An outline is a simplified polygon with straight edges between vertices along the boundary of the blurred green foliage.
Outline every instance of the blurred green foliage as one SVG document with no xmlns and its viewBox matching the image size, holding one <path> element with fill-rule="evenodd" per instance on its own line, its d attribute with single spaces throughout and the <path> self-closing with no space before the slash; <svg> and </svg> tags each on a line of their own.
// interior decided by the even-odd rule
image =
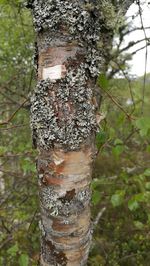
<svg viewBox="0 0 150 266">
<path fill-rule="evenodd" d="M 93 248 L 91 252 L 88 265 L 133 266 L 148 266 L 150 259 L 150 236 L 149 232 L 150 228 L 150 216 L 149 212 L 150 206 L 150 142 L 150 119 L 148 115 L 150 110 L 148 98 L 150 98 L 149 84 L 150 74 L 147 74 L 147 80 L 145 88 L 145 97 L 144 110 L 142 110 L 142 100 L 143 78 L 131 79 L 130 81 L 123 78 L 110 80 L 109 83 L 103 80 L 98 81 L 101 87 L 103 96 L 103 103 L 100 111 L 105 114 L 105 118 L 100 125 L 100 132 L 97 136 L 97 143 L 99 154 L 95 164 L 92 185 L 93 195 L 92 200 L 93 206 L 92 211 L 94 220 L 99 212 L 105 207 L 107 207 L 99 222 L 95 230 L 93 244 Z M 113 100 L 118 103 L 116 105 Z"/>
<path fill-rule="evenodd" d="M 88 263 L 89 266 L 149 266 L 150 256 L 150 212 L 150 133 L 149 102 L 150 96 L 149 85 L 150 75 L 147 75 L 144 109 L 142 107 L 143 78 L 128 80 L 124 78 L 108 80 L 105 74 L 101 74 L 98 80 L 103 96 L 103 101 L 100 112 L 103 118 L 100 124 L 100 131 L 97 135 L 96 140 L 98 151 L 98 156 L 94 167 L 92 187 L 93 192 L 92 201 L 92 217 L 93 221 L 105 206 L 105 209 L 95 229 L 91 251 Z M 0 83 L 0 190 L 1 194 L 0 209 L 1 222 L 0 227 L 0 266 L 18 266 L 37 265 L 39 257 L 39 241 L 40 233 L 38 225 L 39 218 L 38 195 L 38 189 L 35 165 L 37 153 L 32 149 L 31 133 L 29 123 L 29 95 L 34 86 L 35 76 L 33 64 L 34 44 L 34 35 L 31 16 L 28 10 L 24 8 L 25 1 L 7 0 L 0 0 L 0 66 L 1 70 Z M 25 105 L 18 109 L 25 100 Z M 11 116 L 12 118 L 7 124 Z"/>
<path fill-rule="evenodd" d="M 34 43 L 34 35 L 31 16 L 28 10 L 24 8 L 24 1 L 18 1 L 0 1 L 0 65 L 1 72 L 0 79 L 0 169 L 0 191 L 1 195 L 0 208 L 0 248 L 1 252 L 0 257 L 0 265 L 17 266 L 37 265 L 39 253 L 39 233 L 38 222 L 39 218 L 38 201 L 38 190 L 35 165 L 36 153 L 32 148 L 31 136 L 29 118 L 29 93 L 31 92 L 35 82 L 34 79 L 35 74 L 33 65 Z M 15 113 L 15 114 L 9 123 L 4 123 Z M 19 110 L 20 105 L 26 101 L 26 104 Z"/>
</svg>

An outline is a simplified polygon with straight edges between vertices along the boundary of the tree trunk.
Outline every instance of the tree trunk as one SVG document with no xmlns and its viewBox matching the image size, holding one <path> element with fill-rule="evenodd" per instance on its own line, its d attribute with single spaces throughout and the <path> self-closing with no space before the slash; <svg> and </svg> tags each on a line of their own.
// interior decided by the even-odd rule
<svg viewBox="0 0 150 266">
<path fill-rule="evenodd" d="M 104 60 L 102 49 L 98 49 L 102 34 L 101 29 L 101 24 L 102 20 L 101 13 L 96 1 L 87 1 L 79 0 L 75 1 L 59 0 L 41 1 L 43 0 L 33 0 L 28 5 L 32 8 L 35 28 L 37 32 L 37 53 L 36 57 L 37 61 L 38 83 L 31 100 L 32 104 L 31 111 L 31 124 L 33 132 L 33 141 L 39 151 L 39 155 L 37 165 L 39 181 L 39 188 L 41 211 L 41 221 L 40 226 L 42 234 L 41 241 L 41 254 L 40 265 L 62 265 L 73 266 L 86 265 L 90 246 L 91 238 L 90 203 L 91 193 L 90 189 L 92 166 L 92 162 L 95 155 L 95 135 L 98 128 L 99 118 L 98 109 L 100 96 L 99 95 L 99 90 L 96 85 L 96 80 L 100 70 L 103 66 Z"/>
</svg>

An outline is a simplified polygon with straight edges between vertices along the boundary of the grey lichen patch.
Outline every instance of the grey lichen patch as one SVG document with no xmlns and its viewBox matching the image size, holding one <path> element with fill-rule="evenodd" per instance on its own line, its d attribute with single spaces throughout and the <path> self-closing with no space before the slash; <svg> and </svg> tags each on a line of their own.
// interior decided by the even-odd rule
<svg viewBox="0 0 150 266">
<path fill-rule="evenodd" d="M 60 196 L 55 190 L 55 188 L 51 186 L 43 186 L 41 185 L 40 193 L 41 205 L 42 209 L 47 210 L 49 211 L 49 215 L 53 217 L 61 216 L 68 217 L 73 214 L 77 213 L 81 213 L 89 203 L 91 198 L 91 193 L 89 188 L 82 189 L 82 190 L 77 193 L 76 193 L 74 188 L 72 191 L 66 191 L 65 195 Z"/>
<path fill-rule="evenodd" d="M 54 190 L 51 186 L 45 186 L 41 188 L 40 193 L 41 204 L 43 208 L 49 210 L 51 216 L 56 217 L 54 216 L 58 216 L 59 212 L 59 208 L 60 210 L 62 206 L 62 203 L 58 200 L 59 196 Z"/>
<path fill-rule="evenodd" d="M 100 55 L 100 50 L 94 47 L 93 46 L 91 50 L 91 47 L 88 47 L 87 49 L 86 64 L 86 68 L 88 69 L 91 76 L 92 77 L 97 77 L 99 75 L 100 71 L 102 68 L 103 64 L 103 60 L 101 56 Z"/>
<path fill-rule="evenodd" d="M 91 190 L 88 188 L 84 189 L 82 189 L 77 195 L 77 197 L 78 201 L 86 203 L 88 203 L 91 198 Z"/>
<path fill-rule="evenodd" d="M 46 230 L 42 222 L 43 221 L 39 221 L 39 226 L 41 233 L 41 234 L 44 238 L 46 235 Z"/>
<path fill-rule="evenodd" d="M 98 32 L 100 29 L 100 24 L 98 23 L 93 25 L 94 20 L 94 16 L 98 17 L 99 13 L 94 12 L 91 17 L 91 10 L 86 10 L 85 5 L 87 1 L 78 1 L 80 0 L 75 1 L 53 0 L 49 0 L 45 1 L 41 0 L 34 0 L 32 4 L 35 28 L 37 32 L 50 29 L 50 30 L 55 31 L 61 28 L 62 25 L 68 29 L 68 34 L 80 37 L 82 39 L 87 38 L 87 41 L 93 39 L 91 40 L 95 40 L 99 39 Z M 96 10 L 96 4 L 95 7 Z"/>
<path fill-rule="evenodd" d="M 88 67 L 89 73 L 93 77 L 97 77 L 103 64 L 102 54 L 102 50 L 97 48 L 97 44 L 101 38 L 101 13 L 99 9 L 98 1 L 94 1 L 95 3 L 93 6 L 93 0 L 92 3 L 93 9 L 85 8 L 89 1 L 83 1 L 79 0 L 77 1 L 51 0 L 47 1 L 39 0 L 33 0 L 32 6 L 35 29 L 38 33 L 38 47 L 39 51 L 44 48 L 48 47 L 62 43 L 66 43 L 77 41 L 79 46 L 81 46 L 87 49 L 87 58 L 85 58 Z"/>
<path fill-rule="evenodd" d="M 54 83 L 48 79 L 40 81 L 37 86 L 35 90 L 34 94 L 31 100 L 32 105 L 31 110 L 31 126 L 34 134 L 37 141 L 37 146 L 43 148 L 47 150 L 52 147 L 60 146 L 66 150 L 75 150 L 79 149 L 81 144 L 88 138 L 97 130 L 96 115 L 96 108 L 92 101 L 94 96 L 94 92 L 93 88 L 89 87 L 87 78 L 88 74 L 84 64 L 81 64 L 79 68 L 69 71 L 65 78 L 61 80 Z"/>
</svg>

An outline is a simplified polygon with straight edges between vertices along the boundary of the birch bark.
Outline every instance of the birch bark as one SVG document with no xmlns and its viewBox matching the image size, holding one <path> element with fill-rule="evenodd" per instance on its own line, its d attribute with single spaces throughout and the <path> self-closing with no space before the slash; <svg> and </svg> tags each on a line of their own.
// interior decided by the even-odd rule
<svg viewBox="0 0 150 266">
<path fill-rule="evenodd" d="M 37 165 L 41 211 L 41 256 L 40 265 L 62 265 L 73 266 L 86 265 L 90 246 L 91 238 L 90 204 L 91 194 L 90 186 L 91 180 L 92 164 L 95 153 L 95 134 L 98 129 L 99 113 L 98 113 L 100 97 L 96 82 L 99 73 L 104 67 L 106 53 L 103 44 L 100 49 L 101 40 L 105 40 L 104 44 L 107 38 L 112 41 L 112 29 L 106 29 L 101 9 L 98 5 L 99 1 L 87 1 L 79 0 L 75 1 L 61 0 L 52 0 L 46 1 L 38 0 L 30 1 L 29 6 L 32 10 L 35 29 L 37 32 L 37 51 L 36 58 L 38 82 L 31 100 L 32 104 L 31 111 L 31 125 L 33 133 L 33 140 L 39 152 Z"/>
</svg>

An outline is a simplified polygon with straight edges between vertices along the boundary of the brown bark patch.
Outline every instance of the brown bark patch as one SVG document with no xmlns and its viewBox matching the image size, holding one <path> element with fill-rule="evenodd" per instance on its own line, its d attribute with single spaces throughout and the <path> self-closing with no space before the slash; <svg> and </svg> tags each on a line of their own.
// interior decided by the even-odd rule
<svg viewBox="0 0 150 266">
<path fill-rule="evenodd" d="M 59 251 L 58 251 L 51 241 L 45 240 L 47 241 L 45 241 L 50 253 L 52 256 L 53 257 L 55 257 L 55 261 L 59 264 L 63 266 L 66 266 L 67 264 L 67 258 L 65 254 L 63 253 L 65 252 Z"/>
<path fill-rule="evenodd" d="M 63 220 L 61 219 L 56 218 L 58 219 L 53 219 L 52 228 L 54 230 L 60 232 L 58 231 L 63 232 L 68 232 L 69 234 L 70 230 L 72 233 L 72 230 L 75 226 L 76 228 L 76 225 L 72 223 L 66 224 L 68 223 L 64 223 L 64 218 Z"/>
<path fill-rule="evenodd" d="M 54 176 L 48 175 L 44 175 L 42 179 L 42 184 L 47 186 L 50 185 L 55 185 L 53 186 L 57 185 L 61 185 L 63 183 L 62 179 L 58 178 L 57 178 Z"/>
</svg>

